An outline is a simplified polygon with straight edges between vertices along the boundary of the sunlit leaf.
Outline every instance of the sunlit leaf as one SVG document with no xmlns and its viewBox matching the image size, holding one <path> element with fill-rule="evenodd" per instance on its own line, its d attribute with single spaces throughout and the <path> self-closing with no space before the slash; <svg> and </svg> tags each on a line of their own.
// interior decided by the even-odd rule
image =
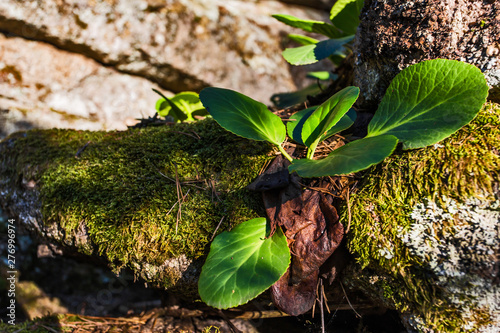
<svg viewBox="0 0 500 333">
<path fill-rule="evenodd" d="M 374 136 L 388 134 L 396 136 L 403 144 L 404 149 L 420 148 L 436 143 L 449 136 L 468 123 L 475 117 L 485 102 L 488 92 L 488 86 L 484 77 L 480 70 L 474 66 L 466 63 L 452 60 L 437 59 L 422 62 L 405 69 L 396 76 L 389 86 L 375 114 L 368 127 L 368 136 Z"/>
<path fill-rule="evenodd" d="M 282 54 L 286 61 L 294 65 L 304 65 L 311 64 L 335 54 L 343 54 L 344 50 L 343 44 L 344 45 L 352 40 L 355 36 L 348 36 L 343 38 L 323 40 L 317 43 L 298 47 L 285 49 Z"/>
<path fill-rule="evenodd" d="M 364 2 L 363 0 L 337 0 L 331 9 L 330 14 L 330 19 L 334 25 L 336 27 L 343 31 L 347 35 L 351 35 L 356 33 L 356 30 L 360 22 L 359 19 L 360 12 L 363 6 Z"/>
<path fill-rule="evenodd" d="M 398 142 L 397 138 L 391 135 L 384 135 L 370 138 L 365 138 L 351 142 L 335 150 L 325 158 L 320 160 L 302 159 L 296 159 L 289 167 L 290 172 L 297 172 L 299 176 L 307 178 L 350 174 L 351 173 L 363 170 L 382 161 L 392 153 Z"/>
<path fill-rule="evenodd" d="M 295 17 L 291 15 L 281 14 L 271 15 L 278 20 L 290 26 L 298 28 L 308 32 L 313 32 L 321 34 L 330 38 L 335 38 L 340 37 L 340 33 L 335 27 L 328 23 L 320 21 L 310 20 L 306 20 Z"/>
<path fill-rule="evenodd" d="M 308 45 L 316 43 L 320 41 L 318 40 L 308 36 L 301 35 L 289 34 L 288 36 L 290 39 L 291 40 L 303 45 Z"/>
<path fill-rule="evenodd" d="M 304 123 L 307 119 L 314 111 L 318 107 L 316 106 L 314 107 L 308 108 L 300 111 L 291 116 L 291 121 L 287 122 L 287 132 L 289 137 L 296 142 L 303 145 L 305 144 L 302 140 L 302 128 Z M 356 113 L 352 108 L 336 124 L 321 138 L 320 142 L 350 127 L 354 122 L 356 118 Z"/>
<path fill-rule="evenodd" d="M 319 71 L 315 72 L 308 72 L 306 76 L 309 78 L 313 78 L 315 79 L 327 81 L 328 80 L 336 80 L 338 77 L 338 75 L 331 73 L 333 72 L 325 71 Z"/>
<path fill-rule="evenodd" d="M 199 293 L 202 300 L 209 305 L 221 309 L 238 306 L 247 302 L 260 294 L 276 282 L 286 271 L 290 263 L 290 253 L 288 248 L 287 241 L 279 227 L 273 236 L 265 239 L 268 226 L 265 218 L 257 218 L 245 222 L 237 226 L 230 232 L 223 232 L 215 238 L 211 245 L 210 251 L 201 273 L 198 284 Z"/>
<path fill-rule="evenodd" d="M 176 121 L 180 121 L 185 120 L 189 121 L 194 120 L 193 115 L 204 115 L 208 114 L 204 108 L 201 102 L 197 93 L 188 91 L 179 93 L 172 97 L 166 100 L 163 98 L 159 99 L 156 104 L 156 109 L 159 115 L 164 117 L 168 115 L 172 116 Z M 179 118 L 179 110 L 182 114 Z M 172 103 L 176 105 L 172 108 Z M 171 103 L 167 102 L 170 101 Z"/>
<path fill-rule="evenodd" d="M 304 123 L 302 130 L 302 140 L 306 146 L 311 147 L 314 149 L 324 136 L 350 109 L 356 100 L 359 94 L 359 88 L 351 86 L 343 89 L 331 97 L 317 108 L 307 119 Z"/>
<path fill-rule="evenodd" d="M 267 141 L 279 146 L 285 140 L 286 134 L 285 126 L 279 117 L 268 110 L 265 105 L 233 90 L 211 87 L 201 90 L 200 99 L 211 116 L 225 129 L 237 135 L 250 139 L 260 141 Z"/>
</svg>

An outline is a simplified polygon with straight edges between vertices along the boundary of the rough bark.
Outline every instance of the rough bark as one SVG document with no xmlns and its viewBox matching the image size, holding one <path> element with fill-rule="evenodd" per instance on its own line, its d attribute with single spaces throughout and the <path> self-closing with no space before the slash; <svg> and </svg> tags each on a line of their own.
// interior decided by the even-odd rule
<svg viewBox="0 0 500 333">
<path fill-rule="evenodd" d="M 498 77 L 495 84 L 494 78 L 500 68 L 500 2 L 489 0 L 431 0 L 423 1 L 387 0 L 366 0 L 360 16 L 360 25 L 358 29 L 354 47 L 355 61 L 354 85 L 360 87 L 364 108 L 375 109 L 393 77 L 404 68 L 424 60 L 439 58 L 459 60 L 473 64 L 491 76 L 490 86 L 497 84 L 497 88 L 490 93 L 490 98 L 498 99 Z"/>
</svg>

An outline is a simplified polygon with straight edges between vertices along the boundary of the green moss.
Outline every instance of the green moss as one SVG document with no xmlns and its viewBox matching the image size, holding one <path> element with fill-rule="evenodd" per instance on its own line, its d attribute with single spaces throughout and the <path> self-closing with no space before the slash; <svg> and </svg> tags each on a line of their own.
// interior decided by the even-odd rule
<svg viewBox="0 0 500 333">
<path fill-rule="evenodd" d="M 399 151 L 382 163 L 365 172 L 358 191 L 351 196 L 349 213 L 345 206 L 342 214 L 345 221 L 351 213 L 352 224 L 348 237 L 348 247 L 356 256 L 361 269 L 365 269 L 356 283 L 364 284 L 366 288 L 377 290 L 381 297 L 400 311 L 416 314 L 422 318 L 427 326 L 437 331 L 461 331 L 466 322 L 461 314 L 461 310 L 449 304 L 442 289 L 436 286 L 436 282 L 425 268 L 425 262 L 412 255 L 401 239 L 401 233 L 412 225 L 410 214 L 416 205 L 428 199 L 439 203 L 446 197 L 462 202 L 469 198 L 479 198 L 487 200 L 495 200 L 495 192 L 500 180 L 500 162 L 498 148 L 500 144 L 500 106 L 493 104 L 487 104 L 474 121 L 447 139 L 436 145 L 422 149 L 407 151 Z M 390 287 L 371 282 L 366 270 L 373 270 L 386 277 L 381 281 L 389 282 Z"/>
<path fill-rule="evenodd" d="M 88 254 L 93 250 L 109 260 L 113 268 L 118 269 L 125 266 L 139 268 L 148 265 L 160 265 L 169 259 L 184 255 L 189 259 L 196 259 L 205 254 L 206 247 L 221 219 L 225 217 L 219 229 L 219 233 L 241 222 L 264 214 L 259 195 L 248 192 L 245 188 L 258 174 L 263 164 L 272 158 L 270 145 L 247 140 L 228 133 L 213 121 L 208 120 L 194 123 L 119 132 L 92 132 L 65 130 L 34 130 L 8 138 L 4 142 L 9 150 L 0 173 L 13 175 L 11 186 L 19 186 L 23 179 L 34 180 L 38 185 L 42 202 L 42 210 L 45 226 L 56 225 L 63 229 L 64 238 L 59 240 L 65 244 L 79 247 L 79 251 Z M 168 272 L 154 272 L 150 280 L 167 288 L 175 283 L 175 276 Z M 79 241 L 77 236 L 84 224 L 92 245 Z M 183 200 L 180 210 L 178 200 L 182 192 Z M 177 176 L 180 184 L 179 193 L 176 184 Z M 88 143 L 86 148 L 74 157 Z"/>
</svg>

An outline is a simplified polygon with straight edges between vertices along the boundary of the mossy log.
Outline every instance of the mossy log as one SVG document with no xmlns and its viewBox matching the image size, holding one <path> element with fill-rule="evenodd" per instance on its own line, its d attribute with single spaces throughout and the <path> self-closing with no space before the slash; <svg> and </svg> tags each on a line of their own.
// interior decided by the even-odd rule
<svg viewBox="0 0 500 333">
<path fill-rule="evenodd" d="M 212 120 L 202 122 L 116 132 L 90 132 L 66 130 L 36 130 L 14 134 L 0 143 L 0 182 L 1 204 L 10 216 L 16 219 L 25 227 L 68 250 L 88 255 L 101 255 L 116 271 L 125 266 L 153 285 L 196 297 L 196 283 L 202 262 L 213 236 L 247 219 L 265 215 L 260 195 L 249 191 L 245 188 L 276 154 L 270 145 L 240 138 L 224 131 Z M 459 331 L 500 326 L 499 303 L 500 211 L 498 207 L 500 176 L 500 106 L 488 103 L 473 122 L 439 144 L 422 149 L 397 152 L 380 164 L 356 175 L 357 183 L 346 203 L 338 208 L 344 225 L 350 225 L 346 245 L 355 258 L 342 273 L 340 279 L 349 291 L 357 290 L 377 304 L 398 310 L 408 324 L 420 330 Z"/>
</svg>

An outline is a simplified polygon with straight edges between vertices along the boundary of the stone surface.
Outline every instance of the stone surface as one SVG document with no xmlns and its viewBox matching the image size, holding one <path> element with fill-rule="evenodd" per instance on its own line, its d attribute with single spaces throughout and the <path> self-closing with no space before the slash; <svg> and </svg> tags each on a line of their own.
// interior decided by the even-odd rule
<svg viewBox="0 0 500 333">
<path fill-rule="evenodd" d="M 105 67 L 85 56 L 61 50 L 45 43 L 39 43 L 16 37 L 10 37 L 0 34 L 0 138 L 17 130 L 29 129 L 33 127 L 44 128 L 56 127 L 95 130 L 117 129 L 122 130 L 135 123 L 134 118 L 146 117 L 154 114 L 154 106 L 158 96 L 150 88 L 161 89 L 155 84 L 143 78 L 120 73 L 112 68 Z"/>
<path fill-rule="evenodd" d="M 275 1 L 212 1 L 186 0 L 172 1 L 142 0 L 91 1 L 71 0 L 58 1 L 54 0 L 40 2 L 35 0 L 20 1 L 9 0 L 0 2 L 0 30 L 15 34 L 25 38 L 48 42 L 62 49 L 83 54 L 120 71 L 148 78 L 169 91 L 198 90 L 211 84 L 241 91 L 266 103 L 274 92 L 294 90 L 295 86 L 290 74 L 288 65 L 281 55 L 284 32 L 292 32 L 289 28 L 269 16 L 274 13 L 285 13 L 308 19 L 327 19 L 327 12 L 285 4 Z"/>
<path fill-rule="evenodd" d="M 387 0 L 382 1 L 366 0 L 360 16 L 361 21 L 354 46 L 355 62 L 354 85 L 360 87 L 364 107 L 374 109 L 379 102 L 393 77 L 400 71 L 412 64 L 428 59 L 443 58 L 464 61 L 475 65 L 483 71 L 500 69 L 500 2 L 488 0 L 476 0 L 472 1 L 456 0 L 451 1 L 445 0 L 417 1 Z"/>
</svg>

